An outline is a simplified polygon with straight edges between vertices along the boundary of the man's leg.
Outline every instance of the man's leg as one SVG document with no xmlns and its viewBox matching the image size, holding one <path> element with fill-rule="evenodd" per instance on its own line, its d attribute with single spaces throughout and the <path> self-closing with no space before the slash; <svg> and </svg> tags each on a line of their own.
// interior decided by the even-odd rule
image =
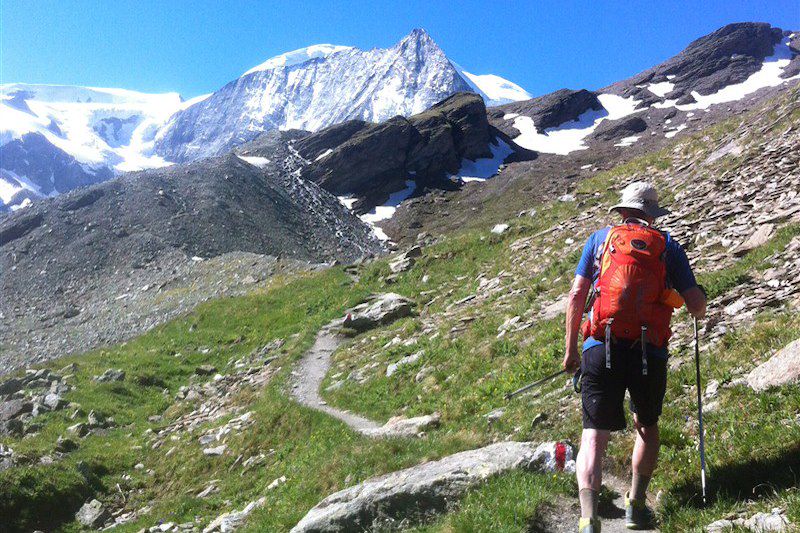
<svg viewBox="0 0 800 533">
<path fill-rule="evenodd" d="M 632 480 L 629 499 L 642 501 L 646 499 L 646 491 L 656 465 L 660 446 L 658 423 L 647 426 L 640 426 L 637 415 L 634 415 L 635 426 L 637 434 L 632 457 Z"/>
<path fill-rule="evenodd" d="M 582 518 L 596 518 L 598 497 L 602 482 L 602 465 L 611 432 L 606 430 L 584 429 L 582 433 L 581 445 L 577 456 L 576 467 Z"/>
</svg>

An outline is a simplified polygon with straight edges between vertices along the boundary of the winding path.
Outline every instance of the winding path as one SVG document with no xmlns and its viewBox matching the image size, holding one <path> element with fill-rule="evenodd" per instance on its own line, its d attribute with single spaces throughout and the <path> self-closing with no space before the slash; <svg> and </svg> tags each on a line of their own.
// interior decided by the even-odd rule
<svg viewBox="0 0 800 533">
<path fill-rule="evenodd" d="M 332 416 L 342 421 L 354 430 L 366 435 L 380 428 L 380 424 L 368 419 L 328 405 L 319 394 L 320 387 L 332 363 L 331 358 L 333 353 L 345 340 L 342 336 L 337 334 L 335 329 L 342 320 L 335 320 L 321 329 L 317 334 L 314 345 L 305 353 L 293 371 L 291 394 L 302 404 Z"/>
</svg>

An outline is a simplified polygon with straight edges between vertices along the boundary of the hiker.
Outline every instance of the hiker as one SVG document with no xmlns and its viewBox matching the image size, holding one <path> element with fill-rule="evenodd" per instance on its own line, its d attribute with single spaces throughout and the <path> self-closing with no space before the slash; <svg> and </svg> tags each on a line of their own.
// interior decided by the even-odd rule
<svg viewBox="0 0 800 533">
<path fill-rule="evenodd" d="M 581 510 L 580 533 L 596 533 L 601 530 L 597 511 L 598 497 L 602 482 L 602 464 L 611 432 L 626 429 L 626 417 L 623 404 L 626 389 L 630 394 L 636 437 L 632 458 L 632 477 L 630 490 L 625 496 L 626 526 L 630 529 L 646 529 L 654 526 L 654 514 L 646 504 L 646 491 L 656 465 L 659 448 L 658 422 L 666 389 L 667 344 L 670 334 L 669 324 L 673 309 L 685 302 L 689 312 L 696 318 L 703 318 L 706 310 L 706 298 L 703 290 L 698 286 L 684 250 L 668 233 L 652 228 L 655 219 L 670 212 L 659 206 L 656 187 L 646 182 L 633 182 L 623 190 L 620 202 L 608 211 L 621 215 L 622 224 L 595 231 L 585 244 L 570 293 L 566 321 L 566 352 L 563 362 L 564 369 L 571 373 L 581 370 L 583 430 L 576 466 Z M 589 316 L 582 329 L 584 340 L 581 356 L 578 351 L 578 335 L 583 314 L 588 307 Z"/>
</svg>

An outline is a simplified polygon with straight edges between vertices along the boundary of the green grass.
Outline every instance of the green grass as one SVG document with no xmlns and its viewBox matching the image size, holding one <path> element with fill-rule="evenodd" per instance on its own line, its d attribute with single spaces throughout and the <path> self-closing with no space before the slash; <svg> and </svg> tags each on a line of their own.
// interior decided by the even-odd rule
<svg viewBox="0 0 800 533">
<path fill-rule="evenodd" d="M 542 517 L 552 506 L 554 494 L 569 497 L 578 491 L 574 480 L 562 475 L 551 475 L 526 472 L 513 472 L 507 475 L 489 480 L 486 484 L 467 493 L 455 511 L 427 524 L 408 530 L 417 533 L 451 532 L 476 533 L 489 532 L 508 533 L 524 531 L 544 531 L 541 527 Z"/>
</svg>

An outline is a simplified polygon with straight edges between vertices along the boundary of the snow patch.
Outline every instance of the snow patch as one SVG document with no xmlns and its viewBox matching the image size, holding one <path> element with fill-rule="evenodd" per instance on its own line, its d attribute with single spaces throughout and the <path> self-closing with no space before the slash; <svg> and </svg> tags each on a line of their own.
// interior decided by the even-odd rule
<svg viewBox="0 0 800 533">
<path fill-rule="evenodd" d="M 237 155 L 238 158 L 250 164 L 259 168 L 263 168 L 270 163 L 270 159 L 265 157 L 255 156 L 247 156 Z"/>
<path fill-rule="evenodd" d="M 616 120 L 642 110 L 635 109 L 639 102 L 632 97 L 625 98 L 611 94 L 601 94 L 597 96 L 604 109 L 598 110 L 588 110 L 579 116 L 576 120 L 562 124 L 556 127 L 546 129 L 539 133 L 531 117 L 521 116 L 516 117 L 513 126 L 520 131 L 520 135 L 513 139 L 517 144 L 525 148 L 541 152 L 565 155 L 575 151 L 589 148 L 584 141 L 599 125 L 604 120 Z"/>
<path fill-rule="evenodd" d="M 315 158 L 315 161 L 318 161 L 324 158 L 333 152 L 333 149 L 327 149 Z"/>
<path fill-rule="evenodd" d="M 474 161 L 467 159 L 463 159 L 461 166 L 457 174 L 450 176 L 450 178 L 457 178 L 465 182 L 476 182 L 484 181 L 497 174 L 500 166 L 506 158 L 515 151 L 506 143 L 498 138 L 494 144 L 490 144 L 490 149 L 492 153 L 492 157 L 478 159 Z"/>
<path fill-rule="evenodd" d="M 668 100 L 662 103 L 657 103 L 652 106 L 658 108 L 675 107 L 682 111 L 707 110 L 710 106 L 739 100 L 763 88 L 778 86 L 791 80 L 800 79 L 800 75 L 789 78 L 780 78 L 793 57 L 793 53 L 789 46 L 790 38 L 786 37 L 774 47 L 773 55 L 764 59 L 761 69 L 753 74 L 741 83 L 729 85 L 710 95 L 702 95 L 696 91 L 690 92 L 696 101 L 690 104 L 678 105 L 676 100 Z"/>
<path fill-rule="evenodd" d="M 0 146 L 29 133 L 39 133 L 55 146 L 72 156 L 81 163 L 96 167 L 102 165 L 121 171 L 137 170 L 164 166 L 171 164 L 152 153 L 156 131 L 184 104 L 177 93 L 147 94 L 123 89 L 25 84 L 8 84 L 0 86 Z M 10 106 L 7 102 L 15 97 L 24 99 L 30 113 Z"/>
<path fill-rule="evenodd" d="M 459 71 L 474 91 L 482 96 L 486 102 L 486 106 L 496 106 L 511 102 L 531 99 L 533 96 L 516 84 L 501 77 L 492 74 L 478 75 L 468 72 L 456 64 L 451 62 L 455 68 Z"/>
<path fill-rule="evenodd" d="M 665 137 L 669 138 L 673 138 L 674 137 L 681 131 L 682 131 L 687 128 L 687 124 L 682 124 L 678 126 L 677 125 L 676 129 L 669 131 L 665 133 Z"/>
<path fill-rule="evenodd" d="M 633 145 L 635 142 L 639 140 L 640 136 L 630 136 L 622 139 L 617 143 L 613 145 L 619 147 L 625 147 Z"/>
<path fill-rule="evenodd" d="M 503 120 L 511 120 L 518 117 L 520 115 L 517 113 L 508 113 L 503 116 Z"/>
<path fill-rule="evenodd" d="M 358 198 L 350 196 L 338 196 L 337 198 L 344 206 L 350 210 L 352 210 L 355 203 L 358 199 Z"/>
<path fill-rule="evenodd" d="M 674 83 L 667 81 L 666 82 L 654 83 L 650 83 L 647 87 L 648 90 L 657 96 L 663 97 L 674 89 L 675 85 Z"/>
<path fill-rule="evenodd" d="M 342 51 L 354 49 L 352 47 L 339 45 L 325 44 L 318 44 L 288 52 L 275 56 L 245 72 L 242 76 L 261 71 L 269 70 L 281 67 L 288 67 L 304 63 L 312 59 L 323 58 Z"/>
</svg>

